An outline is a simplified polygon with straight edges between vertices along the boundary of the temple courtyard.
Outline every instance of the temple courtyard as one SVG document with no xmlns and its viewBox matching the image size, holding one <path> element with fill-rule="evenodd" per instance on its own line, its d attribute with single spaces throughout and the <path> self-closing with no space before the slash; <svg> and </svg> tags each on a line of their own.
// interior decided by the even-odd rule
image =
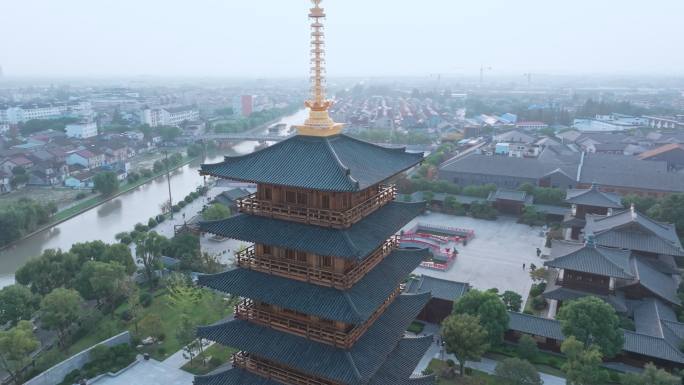
<svg viewBox="0 0 684 385">
<path fill-rule="evenodd" d="M 439 213 L 431 213 L 418 216 L 404 228 L 409 230 L 417 223 L 461 228 L 475 230 L 475 237 L 464 246 L 459 244 L 457 257 L 449 269 L 445 272 L 420 267 L 413 272 L 417 274 L 422 274 L 448 280 L 468 283 L 474 288 L 484 290 L 496 287 L 500 292 L 511 290 L 521 294 L 525 300 L 532 284 L 529 274 L 529 267 L 532 262 L 538 267 L 543 265 L 543 261 L 535 255 L 537 247 L 543 250 L 545 241 L 542 228 L 517 223 L 515 218 L 501 217 L 494 221 L 484 220 L 463 216 L 456 216 Z"/>
</svg>

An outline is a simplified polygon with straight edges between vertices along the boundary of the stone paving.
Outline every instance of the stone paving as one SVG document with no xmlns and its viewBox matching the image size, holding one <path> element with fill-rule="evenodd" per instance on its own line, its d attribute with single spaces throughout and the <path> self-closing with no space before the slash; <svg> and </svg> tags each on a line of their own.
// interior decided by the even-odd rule
<svg viewBox="0 0 684 385">
<path fill-rule="evenodd" d="M 155 360 L 151 359 L 147 361 L 141 360 L 137 363 L 115 377 L 107 376 L 101 377 L 90 384 L 99 385 L 192 385 L 194 376 L 189 373 Z"/>
<path fill-rule="evenodd" d="M 501 217 L 495 221 L 480 220 L 469 217 L 448 215 L 440 213 L 430 213 L 416 218 L 404 228 L 409 229 L 417 223 L 423 223 L 436 225 L 471 229 L 475 231 L 475 238 L 468 242 L 466 246 L 460 245 L 457 249 L 459 253 L 449 270 L 445 272 L 418 267 L 414 273 L 426 275 L 449 280 L 469 283 L 472 287 L 484 290 L 496 287 L 501 292 L 508 290 L 514 291 L 527 298 L 532 281 L 529 275 L 529 267 L 532 262 L 537 266 L 543 266 L 543 261 L 536 256 L 536 248 L 544 249 L 544 239 L 541 227 L 531 227 L 527 225 L 518 224 L 514 218 L 506 217 Z M 523 263 L 527 267 L 523 270 Z"/>
</svg>

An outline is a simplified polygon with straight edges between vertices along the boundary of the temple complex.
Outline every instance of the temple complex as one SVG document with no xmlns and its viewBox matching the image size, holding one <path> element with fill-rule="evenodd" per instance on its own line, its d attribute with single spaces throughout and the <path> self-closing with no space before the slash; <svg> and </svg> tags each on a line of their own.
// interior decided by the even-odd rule
<svg viewBox="0 0 684 385">
<path fill-rule="evenodd" d="M 430 252 L 426 250 L 399 248 L 396 233 L 424 209 L 425 202 L 405 203 L 395 201 L 396 191 L 391 178 L 421 163 L 423 155 L 375 145 L 342 135 L 342 125 L 332 121 L 328 114 L 331 101 L 325 99 L 323 11 L 318 0 L 314 0 L 309 16 L 311 20 L 311 99 L 306 102 L 311 114 L 294 136 L 265 149 L 244 156 L 228 157 L 221 163 L 202 165 L 201 174 L 225 179 L 256 183 L 256 192 L 235 202 L 240 214 L 227 219 L 201 223 L 202 231 L 254 244 L 236 254 L 236 268 L 222 273 L 199 277 L 199 285 L 240 297 L 232 320 L 198 328 L 196 335 L 239 350 L 232 358 L 232 368 L 218 374 L 196 377 L 195 385 L 252 385 L 433 384 L 433 377 L 413 377 L 412 372 L 433 341 L 432 336 L 413 338 L 404 336 L 404 332 L 430 299 L 430 293 L 402 294 L 399 286 Z"/>
</svg>

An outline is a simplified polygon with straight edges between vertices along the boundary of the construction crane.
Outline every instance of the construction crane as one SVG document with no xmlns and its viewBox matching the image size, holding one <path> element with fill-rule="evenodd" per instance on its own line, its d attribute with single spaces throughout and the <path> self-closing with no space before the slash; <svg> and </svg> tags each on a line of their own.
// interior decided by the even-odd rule
<svg viewBox="0 0 684 385">
<path fill-rule="evenodd" d="M 483 86 L 484 78 L 484 72 L 487 71 L 491 71 L 493 68 L 491 66 L 487 66 L 481 65 L 480 70 L 480 76 L 479 80 L 480 86 L 481 88 Z"/>
</svg>

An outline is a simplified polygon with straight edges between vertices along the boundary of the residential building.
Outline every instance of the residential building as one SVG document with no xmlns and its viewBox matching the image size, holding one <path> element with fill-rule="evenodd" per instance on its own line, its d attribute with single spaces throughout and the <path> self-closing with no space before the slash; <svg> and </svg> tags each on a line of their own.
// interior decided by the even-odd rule
<svg viewBox="0 0 684 385">
<path fill-rule="evenodd" d="M 94 180 L 93 182 L 94 173 L 91 171 L 83 171 L 79 172 L 73 173 L 66 178 L 64 182 L 64 186 L 72 188 L 79 189 L 94 188 Z"/>
<path fill-rule="evenodd" d="M 67 137 L 78 139 L 85 139 L 97 136 L 98 132 L 97 123 L 94 121 L 81 121 L 83 122 L 73 123 L 67 124 L 65 129 Z"/>
<path fill-rule="evenodd" d="M 646 116 L 642 117 L 646 120 L 648 127 L 660 129 L 675 129 L 684 128 L 684 115 L 676 115 L 674 116 Z"/>
<path fill-rule="evenodd" d="M 539 130 L 546 129 L 549 127 L 546 123 L 538 121 L 523 121 L 515 123 L 516 128 L 528 131 L 535 131 Z"/>
<path fill-rule="evenodd" d="M 185 122 L 190 122 L 199 120 L 199 110 L 193 106 L 183 106 L 179 107 L 147 108 L 141 111 L 141 122 L 150 126 L 150 127 L 167 126 L 175 126 L 180 127 Z"/>
<path fill-rule="evenodd" d="M 0 194 L 2 194 L 7 193 L 12 191 L 11 184 L 11 174 L 7 173 L 3 172 L 5 171 L 0 170 Z"/>
<path fill-rule="evenodd" d="M 83 149 L 71 153 L 67 156 L 66 161 L 67 165 L 79 165 L 87 169 L 92 169 L 103 166 L 105 163 L 105 158 L 104 154 L 91 152 L 93 151 Z"/>
<path fill-rule="evenodd" d="M 234 97 L 233 102 L 233 114 L 237 116 L 246 117 L 250 116 L 254 112 L 255 106 L 256 96 L 252 95 L 242 95 Z"/>
<path fill-rule="evenodd" d="M 17 167 L 21 167 L 28 171 L 32 167 L 34 163 L 24 155 L 17 155 L 4 160 L 5 161 L 0 161 L 0 169 L 7 174 L 12 174 L 12 171 Z"/>
<path fill-rule="evenodd" d="M 641 153 L 638 158 L 642 160 L 659 161 L 667 162 L 668 167 L 674 169 L 680 169 L 684 168 L 684 145 L 677 143 L 669 143 Z"/>
</svg>

